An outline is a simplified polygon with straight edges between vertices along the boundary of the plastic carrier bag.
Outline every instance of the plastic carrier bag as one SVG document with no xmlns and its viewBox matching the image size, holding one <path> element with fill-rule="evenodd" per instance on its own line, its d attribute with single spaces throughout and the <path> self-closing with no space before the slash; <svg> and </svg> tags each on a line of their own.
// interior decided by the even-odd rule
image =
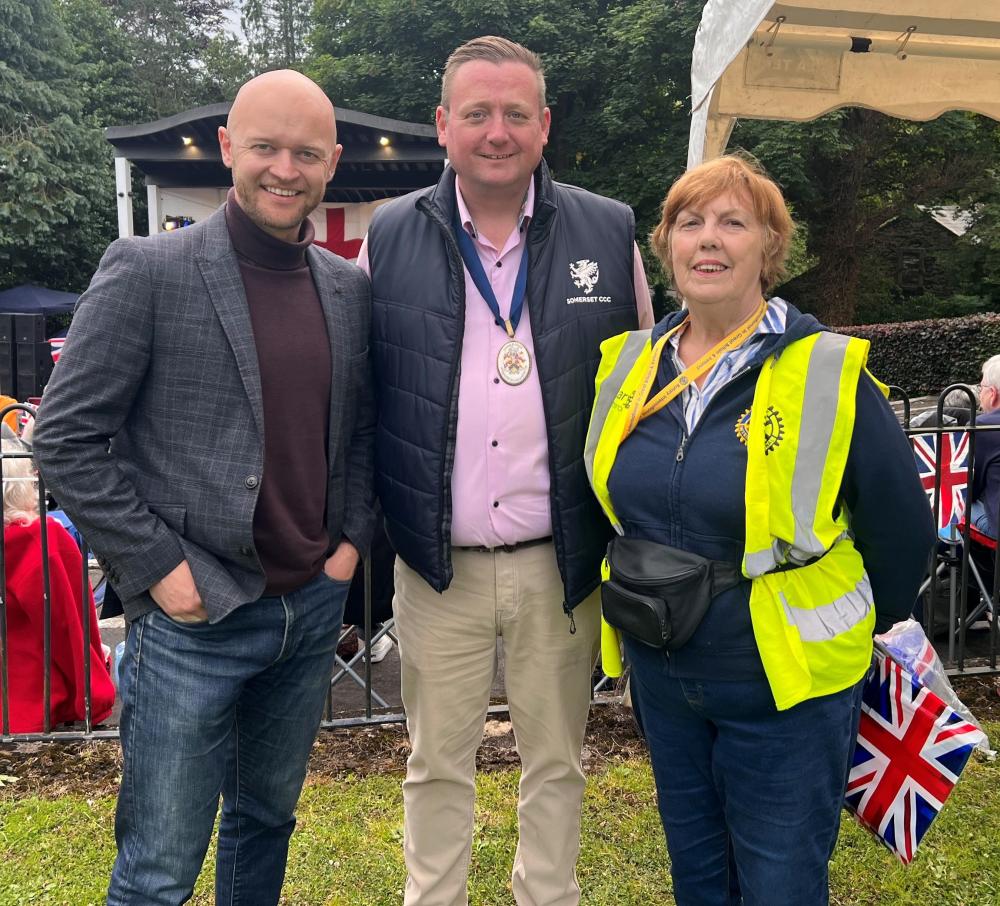
<svg viewBox="0 0 1000 906">
<path fill-rule="evenodd" d="M 966 706 L 960 701 L 951 684 L 940 660 L 919 622 L 911 618 L 896 624 L 885 633 L 875 637 L 876 643 L 880 643 L 896 661 L 967 721 L 983 731 L 983 739 L 976 747 L 992 758 L 996 753 L 991 750 L 985 731 Z"/>
</svg>

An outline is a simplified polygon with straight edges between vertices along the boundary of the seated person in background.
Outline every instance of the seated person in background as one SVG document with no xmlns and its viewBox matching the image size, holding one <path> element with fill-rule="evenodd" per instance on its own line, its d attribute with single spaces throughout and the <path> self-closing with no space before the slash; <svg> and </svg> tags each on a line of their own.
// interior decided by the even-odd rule
<svg viewBox="0 0 1000 906">
<path fill-rule="evenodd" d="M 18 419 L 20 414 L 20 410 L 11 410 L 5 414 L 0 422 L 0 433 L 5 437 L 17 437 Z M 0 394 L 0 411 L 11 405 L 17 405 L 18 401 L 14 398 L 6 395 Z"/>
<path fill-rule="evenodd" d="M 966 426 L 970 424 L 973 412 L 978 405 L 979 387 L 972 386 L 973 398 L 971 407 L 968 394 L 963 390 L 957 389 L 950 392 L 945 396 L 940 426 L 937 423 L 937 415 L 936 406 L 919 413 L 910 420 L 910 428 L 930 426 L 928 427 Z"/>
<path fill-rule="evenodd" d="M 28 458 L 5 459 L 3 465 L 5 589 L 9 659 L 8 670 L 11 733 L 41 732 L 44 728 L 43 705 L 44 671 L 43 639 L 44 627 L 41 528 L 38 512 L 38 495 L 32 461 Z M 84 657 L 90 658 L 92 723 L 99 723 L 110 716 L 116 694 L 106 665 L 92 595 L 88 587 L 86 609 L 82 598 L 82 559 L 77 544 L 60 524 L 49 518 L 48 526 L 51 614 L 51 726 L 84 719 Z M 90 624 L 90 649 L 85 652 L 83 642 L 84 612 Z M 16 442 L 3 441 L 4 454 L 23 452 L 24 448 Z"/>
<path fill-rule="evenodd" d="M 973 391 L 973 397 L 970 404 L 969 395 L 963 390 L 957 389 L 950 392 L 944 397 L 944 416 L 953 418 L 956 424 L 960 426 L 969 425 L 979 405 L 979 393 L 980 389 L 978 385 L 973 385 L 969 388 Z"/>
<path fill-rule="evenodd" d="M 976 436 L 973 472 L 971 517 L 973 525 L 980 531 L 992 538 L 997 538 L 997 517 L 1000 510 L 1000 431 L 983 431 Z M 976 420 L 977 426 L 1000 425 L 1000 355 L 994 355 L 983 364 L 980 391 L 980 405 L 982 414 Z"/>
<path fill-rule="evenodd" d="M 100 619 L 103 620 L 123 615 L 123 606 L 120 598 L 110 582 L 106 580 L 97 584 L 93 591 L 95 604 L 100 610 Z M 70 518 L 50 496 L 48 516 L 60 523 L 69 533 L 78 546 L 84 543 L 83 537 Z M 25 450 L 30 453 L 35 422 L 34 418 L 29 418 L 24 426 L 19 440 Z M 88 557 L 94 556 L 88 549 Z"/>
</svg>

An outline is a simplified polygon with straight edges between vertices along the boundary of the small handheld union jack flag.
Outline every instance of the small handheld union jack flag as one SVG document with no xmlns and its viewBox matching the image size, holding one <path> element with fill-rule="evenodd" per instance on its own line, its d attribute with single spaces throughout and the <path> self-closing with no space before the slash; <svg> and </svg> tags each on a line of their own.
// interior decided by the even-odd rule
<svg viewBox="0 0 1000 906">
<path fill-rule="evenodd" d="M 966 510 L 966 497 L 969 479 L 969 432 L 953 431 L 940 434 L 940 444 L 942 448 L 940 485 L 941 491 L 941 502 L 937 526 L 940 530 L 961 522 Z M 939 436 L 931 433 L 922 433 L 911 437 L 916 464 L 921 481 L 933 510 L 936 492 L 937 447 Z"/>
<path fill-rule="evenodd" d="M 858 736 L 845 796 L 845 806 L 906 865 L 911 862 L 923 836 L 949 796 L 976 745 L 984 738 L 983 732 L 963 718 L 882 651 L 876 650 L 876 664 L 865 684 Z"/>
<path fill-rule="evenodd" d="M 58 362 L 66 337 L 62 336 L 60 337 L 53 337 L 48 340 L 52 357 L 54 363 Z"/>
</svg>

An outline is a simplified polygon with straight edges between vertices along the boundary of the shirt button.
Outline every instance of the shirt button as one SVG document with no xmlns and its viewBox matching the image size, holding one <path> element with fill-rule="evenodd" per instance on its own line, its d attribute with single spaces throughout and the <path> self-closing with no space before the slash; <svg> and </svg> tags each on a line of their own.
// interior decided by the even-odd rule
<svg viewBox="0 0 1000 906">
<path fill-rule="evenodd" d="M 502 267 L 502 261 L 498 260 L 496 263 L 496 267 Z"/>
<path fill-rule="evenodd" d="M 498 446 L 498 442 L 497 440 L 493 440 L 491 443 L 492 448 L 493 447 L 497 447 Z"/>
<path fill-rule="evenodd" d="M 494 508 L 498 508 L 500 504 L 499 501 L 495 501 L 494 500 L 493 505 Z"/>
<path fill-rule="evenodd" d="M 240 549 L 240 554 L 246 557 L 250 557 L 253 556 L 253 549 L 248 546 L 242 546 Z"/>
<path fill-rule="evenodd" d="M 259 484 L 259 480 L 257 476 L 253 475 L 248 475 L 245 479 L 244 483 L 246 488 L 251 490 L 256 488 Z"/>
<path fill-rule="evenodd" d="M 500 380 L 498 377 L 494 377 L 493 379 L 493 383 L 495 384 L 499 384 Z"/>
</svg>

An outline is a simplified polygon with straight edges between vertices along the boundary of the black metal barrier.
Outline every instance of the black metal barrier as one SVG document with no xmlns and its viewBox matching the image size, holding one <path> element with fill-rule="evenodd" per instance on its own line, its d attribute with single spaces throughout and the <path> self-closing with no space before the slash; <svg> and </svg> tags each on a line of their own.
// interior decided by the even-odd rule
<svg viewBox="0 0 1000 906">
<path fill-rule="evenodd" d="M 950 674 L 999 673 L 1000 628 L 995 617 L 1000 599 L 1000 570 L 992 568 L 996 552 L 979 537 L 966 517 L 941 540 L 930 557 L 926 580 L 914 608 Z M 975 392 L 964 385 L 952 385 L 934 400 L 912 400 L 899 388 L 894 388 L 894 406 L 915 453 L 915 463 L 923 462 L 924 488 L 935 491 L 931 505 L 936 525 L 942 523 L 942 512 L 961 504 L 968 511 L 977 436 L 1000 430 L 1000 426 L 976 424 Z M 0 540 L 0 741 L 69 740 L 117 738 L 118 732 L 114 716 L 99 727 L 94 724 L 92 680 L 89 655 L 82 658 L 83 712 L 75 723 L 54 726 L 52 711 L 53 662 L 53 591 L 50 573 L 50 530 L 47 519 L 41 519 L 39 537 L 42 568 L 40 601 L 42 669 L 38 678 L 42 707 L 42 728 L 29 732 L 14 732 L 11 728 L 9 677 L 19 666 L 10 660 L 7 576 L 11 568 L 5 544 Z M 391 619 L 375 629 L 372 617 L 372 565 L 369 559 L 364 568 L 364 620 L 359 633 L 364 641 L 358 652 L 338 658 L 321 727 L 327 728 L 382 724 L 404 721 L 394 660 L 376 669 L 370 657 L 370 645 L 384 635 L 396 641 Z M 81 558 L 82 643 L 85 655 L 91 650 L 90 583 L 104 580 L 83 539 L 78 538 Z M 29 448 L 9 439 L 0 453 L 0 479 L 11 460 L 31 459 Z M 594 702 L 618 701 L 621 683 L 598 678 L 594 686 Z M 39 514 L 48 512 L 44 483 L 37 477 L 37 500 Z M 966 406 L 946 407 L 945 396 L 959 390 L 967 399 Z M 33 415 L 32 406 L 20 404 L 0 410 L 0 421 L 11 411 Z M 499 701 L 490 707 L 490 713 L 506 712 L 506 705 Z M 0 495 L 0 515 L 5 515 L 4 495 Z M 347 697 L 355 700 L 347 707 L 342 703 Z"/>
<path fill-rule="evenodd" d="M 1000 571 L 992 567 L 996 552 L 978 535 L 967 518 L 958 522 L 936 547 L 929 560 L 926 582 L 914 607 L 950 674 L 1000 673 L 997 665 L 1000 636 L 996 617 L 1000 593 Z M 14 732 L 11 728 L 9 677 L 19 666 L 11 662 L 8 614 L 8 563 L 6 545 L 0 540 L 0 741 L 67 740 L 117 738 L 115 718 L 95 727 L 89 651 L 93 642 L 89 615 L 91 578 L 103 579 L 82 538 L 78 539 L 81 556 L 82 645 L 83 712 L 76 723 L 54 726 L 52 711 L 53 660 L 53 591 L 50 573 L 50 531 L 47 519 L 41 519 L 39 537 L 42 568 L 40 601 L 42 669 L 38 678 L 42 707 L 42 727 L 30 732 Z M 975 392 L 965 385 L 952 385 L 934 400 L 912 400 L 899 388 L 893 388 L 897 413 L 914 450 L 916 464 L 922 462 L 924 487 L 935 492 L 931 504 L 936 525 L 941 523 L 949 508 L 968 507 L 977 436 L 1000 430 L 1000 426 L 976 424 Z M 366 560 L 364 572 L 364 625 L 360 627 L 363 643 L 358 652 L 337 659 L 322 728 L 383 724 L 404 721 L 394 663 L 374 670 L 369 647 L 383 635 L 396 641 L 391 619 L 375 629 L 372 618 L 372 563 Z M 31 459 L 29 448 L 9 439 L 0 453 L 0 479 L 11 460 Z M 617 701 L 620 683 L 599 678 L 594 684 L 594 701 Z M 38 513 L 48 513 L 47 494 L 42 480 L 36 480 Z M 966 406 L 946 407 L 945 396 L 959 390 L 967 399 Z M 33 415 L 32 406 L 20 404 L 0 410 L 0 421 L 11 411 Z M 351 691 L 355 702 L 349 707 L 340 706 L 338 688 Z M 491 706 L 490 713 L 506 712 L 506 705 L 499 702 Z M 0 495 L 0 515 L 5 515 L 4 495 Z M 1000 525 L 1000 512 L 993 523 Z"/>
<path fill-rule="evenodd" d="M 952 384 L 931 402 L 925 398 L 922 407 L 898 387 L 890 388 L 904 432 L 908 436 L 925 490 L 933 492 L 929 500 L 939 539 L 929 558 L 928 570 L 915 610 L 950 675 L 998 673 L 997 654 L 1000 641 L 996 616 L 1000 587 L 1000 571 L 995 568 L 996 542 L 974 528 L 970 514 L 977 438 L 1000 430 L 1000 425 L 977 424 L 977 399 L 974 389 L 965 384 Z M 946 397 L 962 396 L 962 405 L 946 405 Z M 992 525 L 1000 525 L 1000 513 L 996 513 Z"/>
<path fill-rule="evenodd" d="M 41 568 L 41 600 L 37 603 L 42 615 L 42 654 L 41 697 L 42 719 L 41 736 L 50 736 L 53 732 L 51 709 L 53 660 L 52 639 L 52 599 L 49 528 L 47 519 L 41 519 L 39 535 Z M 8 629 L 8 571 L 7 544 L 0 538 L 0 739 L 21 738 L 30 739 L 39 736 L 38 731 L 18 734 L 11 734 L 10 693 L 10 676 L 20 665 L 11 662 Z M 114 736 L 117 732 L 99 731 L 93 725 L 92 702 L 92 682 L 89 653 L 91 647 L 90 584 L 86 551 L 81 547 L 82 570 L 81 574 L 83 611 L 81 621 L 83 638 L 82 679 L 84 686 L 82 728 L 71 731 L 73 736 Z M 5 447 L 0 453 L 0 482 L 5 492 L 9 482 L 28 480 L 36 484 L 38 514 L 47 514 L 47 496 L 41 479 L 22 476 L 8 477 L 11 460 L 31 460 L 30 449 L 15 437 L 5 438 Z M 15 404 L 0 410 L 0 422 L 11 412 L 25 413 L 33 418 L 34 408 L 25 404 Z M 5 532 L 7 527 L 6 492 L 0 495 L 0 515 Z"/>
<path fill-rule="evenodd" d="M 117 702 L 111 717 L 95 726 L 93 677 L 90 664 L 91 638 L 91 586 L 106 581 L 79 532 L 76 539 L 81 555 L 80 593 L 83 654 L 81 679 L 83 686 L 83 712 L 75 722 L 54 725 L 52 709 L 54 658 L 53 643 L 53 591 L 51 579 L 51 527 L 47 518 L 41 518 L 39 528 L 41 571 L 41 599 L 36 603 L 41 615 L 41 671 L 37 682 L 42 712 L 41 727 L 27 731 L 12 729 L 9 677 L 20 666 L 11 660 L 11 640 L 9 636 L 9 613 L 7 544 L 0 537 L 0 743 L 48 740 L 72 741 L 117 738 Z M 333 728 L 404 722 L 405 718 L 399 697 L 398 676 L 392 658 L 380 669 L 373 669 L 370 645 L 383 636 L 396 640 L 391 619 L 375 631 L 372 616 L 372 562 L 364 561 L 364 627 L 359 627 L 362 643 L 357 653 L 337 658 L 321 728 Z M 0 452 L 0 483 L 6 489 L 5 464 L 9 473 L 11 460 L 31 460 L 30 447 L 10 436 Z M 594 702 L 618 701 L 619 696 L 614 682 L 603 678 L 594 684 Z M 36 473 L 29 480 L 36 483 L 38 513 L 47 515 L 51 510 L 44 482 Z M 34 407 L 19 403 L 0 410 L 0 421 L 13 410 L 33 417 Z M 506 705 L 499 701 L 489 708 L 491 714 L 506 712 Z M 4 495 L 0 493 L 0 517 L 5 517 Z M 341 630 L 341 642 L 349 634 L 351 626 Z M 349 698 L 353 700 L 348 706 L 339 700 Z M 7 518 L 2 523 L 6 530 Z"/>
</svg>

